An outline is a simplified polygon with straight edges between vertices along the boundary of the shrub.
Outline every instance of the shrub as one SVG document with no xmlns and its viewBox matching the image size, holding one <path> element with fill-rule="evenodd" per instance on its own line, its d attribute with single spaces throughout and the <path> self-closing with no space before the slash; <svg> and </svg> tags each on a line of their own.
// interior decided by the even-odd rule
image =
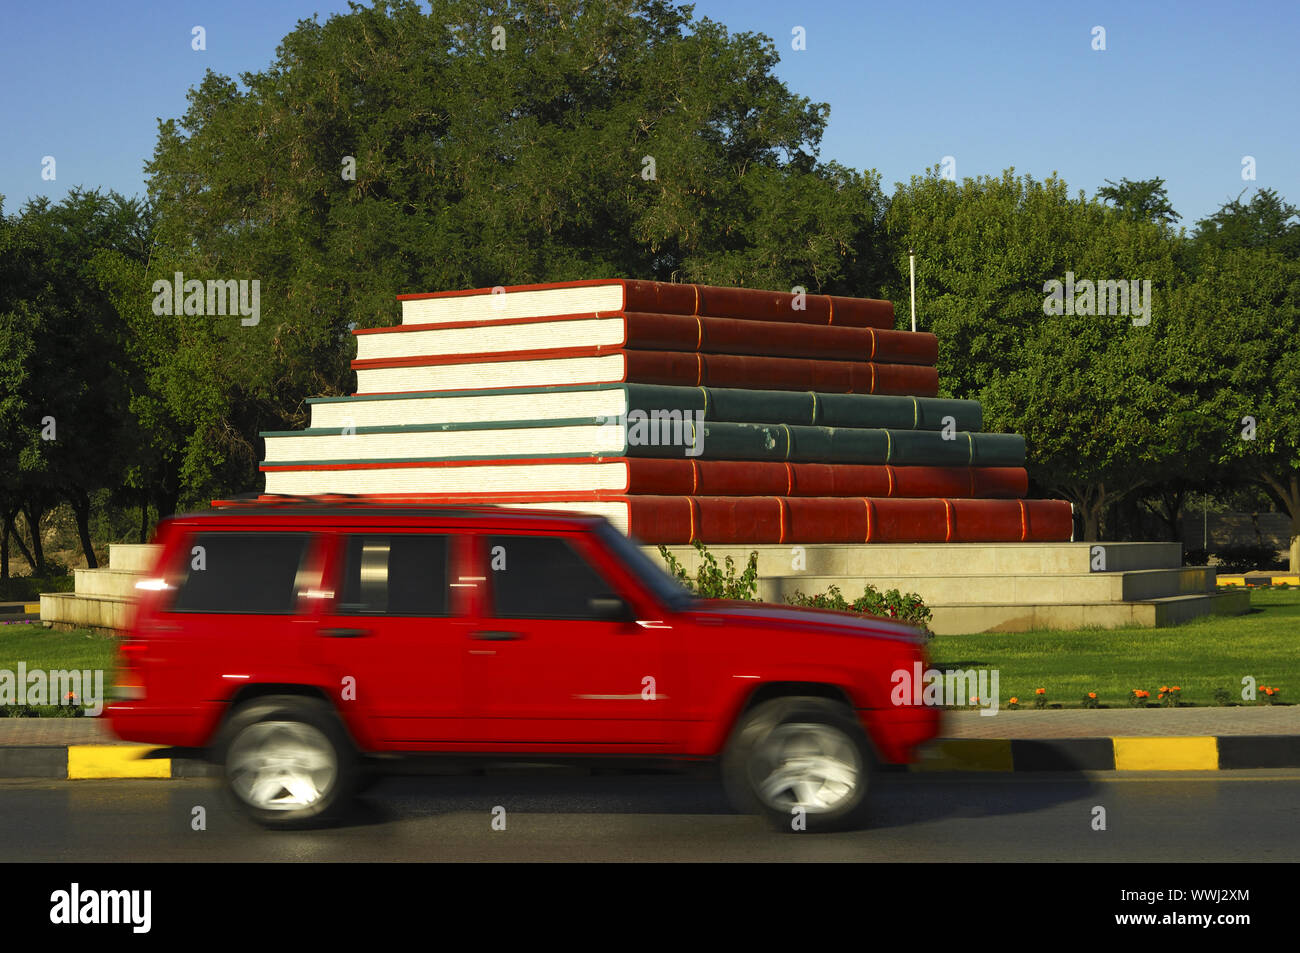
<svg viewBox="0 0 1300 953">
<path fill-rule="evenodd" d="M 693 544 L 701 560 L 693 581 L 664 544 L 658 547 L 661 556 L 665 561 L 670 572 L 681 584 L 701 598 L 741 600 L 755 600 L 757 591 L 757 551 L 751 551 L 745 570 L 737 577 L 735 562 L 730 555 L 725 558 L 725 572 L 719 567 L 716 559 L 703 543 L 697 541 Z"/>
<path fill-rule="evenodd" d="M 52 568 L 51 574 L 44 576 L 13 576 L 0 583 L 0 601 L 37 601 L 41 592 L 73 592 L 75 576 L 64 567 L 57 565 Z"/>
<path fill-rule="evenodd" d="M 1183 564 L 1187 566 L 1207 566 L 1210 558 L 1210 551 L 1198 548 L 1186 550 L 1183 559 Z"/>
<path fill-rule="evenodd" d="M 882 593 L 871 585 L 866 585 L 863 594 L 852 602 L 847 601 L 837 586 L 832 586 L 824 593 L 806 595 L 799 591 L 786 598 L 786 603 L 797 606 L 838 610 L 894 619 L 919 628 L 928 636 L 932 635 L 929 628 L 932 612 L 917 593 L 902 594 L 897 588 Z"/>
<path fill-rule="evenodd" d="M 1257 569 L 1263 570 L 1273 568 L 1279 564 L 1277 550 L 1270 546 L 1256 545 L 1229 546 L 1215 552 L 1215 554 L 1222 564 L 1222 568 L 1230 572 L 1246 572 Z"/>
<path fill-rule="evenodd" d="M 1094 709 L 1099 708 L 1099 703 L 1096 691 L 1086 693 L 1082 698 L 1081 703 L 1083 708 L 1088 709 Z"/>
<path fill-rule="evenodd" d="M 1216 704 L 1222 707 L 1228 706 L 1232 700 L 1232 693 L 1226 689 L 1220 687 L 1214 691 L 1214 697 Z"/>
</svg>

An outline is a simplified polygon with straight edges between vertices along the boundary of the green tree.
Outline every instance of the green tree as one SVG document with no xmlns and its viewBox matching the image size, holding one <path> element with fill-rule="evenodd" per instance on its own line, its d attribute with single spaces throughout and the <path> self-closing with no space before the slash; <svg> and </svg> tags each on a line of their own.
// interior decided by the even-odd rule
<svg viewBox="0 0 1300 953">
<path fill-rule="evenodd" d="M 1259 485 L 1291 520 L 1290 570 L 1300 572 L 1300 419 L 1295 412 L 1300 403 L 1300 262 L 1265 249 L 1213 248 L 1199 257 L 1199 275 L 1188 290 L 1186 309 L 1200 317 L 1202 348 L 1212 352 L 1216 369 L 1205 389 L 1203 408 L 1216 427 L 1215 461 L 1237 473 L 1239 479 Z"/>
<path fill-rule="evenodd" d="M 1283 200 L 1275 190 L 1259 189 L 1246 204 L 1241 202 L 1242 195 L 1223 205 L 1213 214 L 1198 221 L 1194 240 L 1199 248 L 1237 248 L 1266 249 L 1292 259 L 1300 258 L 1300 210 Z"/>
<path fill-rule="evenodd" d="M 209 73 L 191 93 L 184 116 L 161 123 L 148 188 L 157 211 L 159 248 L 149 282 L 175 268 L 189 277 L 260 280 L 262 314 L 255 328 L 229 318 L 160 322 L 175 345 L 159 377 L 194 389 L 182 470 L 185 488 L 250 489 L 255 478 L 258 430 L 301 426 L 305 396 L 350 392 L 351 328 L 392 324 L 396 293 L 617 276 L 724 283 L 838 293 L 879 294 L 886 270 L 878 234 L 884 206 L 877 179 L 816 158 L 829 108 L 793 94 L 773 75 L 778 56 L 770 38 L 728 30 L 663 0 L 434 0 L 428 13 L 409 0 L 384 0 L 320 22 L 305 19 L 284 39 L 270 68 L 233 79 Z"/>
<path fill-rule="evenodd" d="M 100 250 L 114 249 L 123 254 L 142 253 L 141 211 L 137 203 L 117 194 L 73 189 L 60 204 L 36 198 L 7 220 L 3 236 L 6 279 L 0 299 L 0 413 L 7 417 L 4 482 L 9 511 L 16 503 L 25 515 L 30 538 L 30 558 L 38 575 L 47 571 L 40 526 L 47 511 L 61 499 L 71 504 L 84 554 L 90 567 L 97 566 L 89 528 L 92 495 L 101 488 L 114 486 L 131 444 L 124 439 L 127 416 L 123 333 L 116 313 L 94 277 L 88 261 Z"/>
<path fill-rule="evenodd" d="M 1163 178 L 1134 181 L 1124 178 L 1117 184 L 1107 178 L 1107 185 L 1098 190 L 1097 197 L 1104 202 L 1111 202 L 1118 211 L 1131 221 L 1150 222 L 1157 224 L 1171 225 L 1182 217 L 1174 210 L 1169 200 Z"/>
<path fill-rule="evenodd" d="M 1000 177 L 950 182 L 933 173 L 898 190 L 884 219 L 898 261 L 910 246 L 918 252 L 917 288 L 922 327 L 940 336 L 940 377 L 950 395 L 984 401 L 986 429 L 1019 432 L 1027 438 L 1029 471 L 1037 486 L 1074 501 L 1083 517 L 1085 537 L 1099 539 L 1106 508 L 1157 481 L 1202 429 L 1179 429 L 1178 417 L 1192 405 L 1173 399 L 1173 382 L 1157 355 L 1173 341 L 1163 327 L 1162 297 L 1180 280 L 1177 237 L 1152 222 L 1115 215 L 1099 202 L 1070 196 L 1065 183 L 1054 177 L 1040 183 L 1009 170 Z M 1134 325 L 1137 299 L 1128 300 L 1130 314 L 1108 314 L 1096 286 L 1089 314 L 1049 313 L 1050 282 L 1063 283 L 1071 273 L 1078 282 L 1135 281 L 1151 310 L 1149 325 Z"/>
</svg>

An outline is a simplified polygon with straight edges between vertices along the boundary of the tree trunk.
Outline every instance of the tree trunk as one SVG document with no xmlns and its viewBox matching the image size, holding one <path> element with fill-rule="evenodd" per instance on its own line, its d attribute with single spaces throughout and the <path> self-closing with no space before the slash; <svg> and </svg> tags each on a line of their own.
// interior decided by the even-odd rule
<svg viewBox="0 0 1300 953">
<path fill-rule="evenodd" d="M 48 572 L 44 554 L 40 528 L 40 523 L 45 513 L 45 507 L 39 503 L 26 503 L 23 507 L 23 513 L 26 518 L 28 530 L 31 536 L 32 547 L 29 556 L 33 568 L 32 575 L 40 577 L 46 576 Z"/>
<path fill-rule="evenodd" d="M 9 582 L 9 538 L 12 516 L 6 507 L 0 514 L 0 584 Z"/>
<path fill-rule="evenodd" d="M 1157 495 L 1156 500 L 1158 510 L 1162 519 L 1168 527 L 1171 541 L 1182 541 L 1181 522 L 1181 514 L 1186 498 L 1186 490 L 1168 490 Z"/>
<path fill-rule="evenodd" d="M 1090 542 L 1098 541 L 1103 513 L 1107 500 L 1103 484 L 1073 484 L 1054 488 L 1074 504 L 1082 520 L 1083 526 L 1083 541 Z"/>
<path fill-rule="evenodd" d="M 179 490 L 157 490 L 153 496 L 153 502 L 159 520 L 175 514 L 179 496 Z"/>
<path fill-rule="evenodd" d="M 16 508 L 8 513 L 6 518 L 7 536 L 11 537 L 33 573 L 35 573 L 35 561 L 31 553 L 26 546 L 19 532 L 16 522 L 19 510 Z"/>
<path fill-rule="evenodd" d="M 84 489 L 75 489 L 68 494 L 68 499 L 73 509 L 78 532 L 84 555 L 89 569 L 96 569 L 98 566 L 89 531 L 89 520 L 91 504 L 89 495 Z"/>
<path fill-rule="evenodd" d="M 1265 486 L 1273 493 L 1289 514 L 1291 523 L 1291 536 L 1289 548 L 1289 573 L 1300 573 L 1300 472 L 1292 471 L 1285 479 L 1278 479 L 1267 473 L 1262 474 Z"/>
</svg>

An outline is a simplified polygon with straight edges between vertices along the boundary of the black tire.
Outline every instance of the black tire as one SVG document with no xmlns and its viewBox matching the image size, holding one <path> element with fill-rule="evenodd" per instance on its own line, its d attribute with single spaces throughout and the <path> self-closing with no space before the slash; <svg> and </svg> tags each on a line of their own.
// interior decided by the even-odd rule
<svg viewBox="0 0 1300 953">
<path fill-rule="evenodd" d="M 298 696 L 267 696 L 246 702 L 233 711 L 222 730 L 214 754 L 221 765 L 224 790 L 241 812 L 267 828 L 286 829 L 324 825 L 337 819 L 353 801 L 360 775 L 357 753 L 336 713 L 322 700 Z"/>
<path fill-rule="evenodd" d="M 739 812 L 763 814 L 776 829 L 786 832 L 828 832 L 859 827 L 865 819 L 868 795 L 877 763 L 871 745 L 853 711 L 844 705 L 824 698 L 798 696 L 773 699 L 760 704 L 743 714 L 722 757 L 723 784 L 732 803 Z"/>
</svg>

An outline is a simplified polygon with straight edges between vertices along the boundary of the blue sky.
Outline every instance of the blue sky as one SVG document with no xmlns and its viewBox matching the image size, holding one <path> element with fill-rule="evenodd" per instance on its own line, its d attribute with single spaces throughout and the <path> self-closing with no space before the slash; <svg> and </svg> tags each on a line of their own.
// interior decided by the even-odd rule
<svg viewBox="0 0 1300 953">
<path fill-rule="evenodd" d="M 1295 44 L 1300 35 L 1300 5 L 1293 0 L 1239 5 L 1228 2 L 977 2 L 867 3 L 844 0 L 803 4 L 774 0 L 701 0 L 694 11 L 738 31 L 766 32 L 782 54 L 778 74 L 793 91 L 832 106 L 821 155 L 859 169 L 878 169 L 888 190 L 951 155 L 957 177 L 996 175 L 1008 166 L 1041 179 L 1055 170 L 1075 189 L 1091 194 L 1108 179 L 1164 177 L 1175 209 L 1188 227 L 1246 188 L 1270 187 L 1300 205 L 1300 79 Z M 278 41 L 302 18 L 346 10 L 344 0 L 232 0 L 226 3 L 47 0 L 31 4 L 7 3 L 0 22 L 0 191 L 10 214 L 35 194 L 60 198 L 75 185 L 144 194 L 143 162 L 153 153 L 157 118 L 180 116 L 187 92 L 208 68 L 232 76 L 269 65 Z M 206 28 L 206 51 L 190 49 L 195 24 Z M 805 27 L 807 50 L 791 49 L 793 27 Z M 42 158 L 56 158 L 56 181 L 42 180 Z M 1255 157 L 1257 180 L 1242 180 L 1244 156 Z M 1094 26 L 1105 28 L 1105 51 L 1092 50 Z"/>
</svg>

